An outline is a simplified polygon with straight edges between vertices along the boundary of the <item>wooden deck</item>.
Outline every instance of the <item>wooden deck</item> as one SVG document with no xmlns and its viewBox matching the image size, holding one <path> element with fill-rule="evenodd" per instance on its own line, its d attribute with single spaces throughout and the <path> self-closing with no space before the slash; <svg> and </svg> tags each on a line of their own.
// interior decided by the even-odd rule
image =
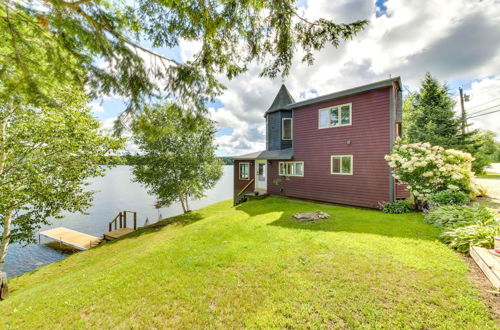
<svg viewBox="0 0 500 330">
<path fill-rule="evenodd" d="M 111 240 L 116 239 L 120 237 L 130 233 L 134 231 L 134 229 L 130 228 L 120 228 L 118 229 L 117 229 L 107 233 L 104 233 L 103 236 L 105 240 Z"/>
<path fill-rule="evenodd" d="M 496 256 L 492 254 L 486 249 L 478 247 L 471 247 L 470 253 L 471 257 L 472 257 L 495 288 L 500 289 L 500 257 Z"/>
<path fill-rule="evenodd" d="M 100 238 L 79 232 L 63 227 L 60 227 L 48 230 L 38 233 L 41 235 L 52 239 L 60 242 L 64 244 L 75 248 L 81 250 L 86 250 L 92 247 L 97 245 L 101 240 Z"/>
</svg>

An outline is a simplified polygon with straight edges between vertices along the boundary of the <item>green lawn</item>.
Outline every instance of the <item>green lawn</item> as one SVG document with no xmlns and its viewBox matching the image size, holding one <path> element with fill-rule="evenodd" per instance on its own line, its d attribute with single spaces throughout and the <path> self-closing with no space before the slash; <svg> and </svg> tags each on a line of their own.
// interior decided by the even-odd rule
<svg viewBox="0 0 500 330">
<path fill-rule="evenodd" d="M 64 260 L 11 280 L 11 298 L 0 303 L 0 327 L 89 328 L 142 328 L 147 327 L 170 328 L 267 328 L 271 327 L 306 328 L 364 327 L 369 328 L 491 328 L 495 327 L 487 308 L 466 276 L 468 269 L 459 256 L 437 241 L 438 229 L 422 222 L 420 214 L 388 215 L 375 211 L 324 205 L 278 198 L 269 198 L 261 201 L 250 201 L 233 209 L 230 202 L 222 202 L 193 213 L 186 217 L 177 217 L 178 223 L 166 227 L 143 230 L 117 242 L 106 244 L 86 252 L 78 253 Z M 297 223 L 289 216 L 296 212 L 318 209 L 330 213 L 334 218 L 317 223 Z"/>
</svg>

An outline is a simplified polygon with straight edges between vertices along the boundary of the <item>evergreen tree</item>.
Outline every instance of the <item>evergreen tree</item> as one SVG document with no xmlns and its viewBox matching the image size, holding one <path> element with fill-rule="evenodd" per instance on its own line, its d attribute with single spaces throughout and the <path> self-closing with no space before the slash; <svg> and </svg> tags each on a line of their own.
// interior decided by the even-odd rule
<svg viewBox="0 0 500 330">
<path fill-rule="evenodd" d="M 15 91 L 21 88 L 31 91 L 33 103 L 39 99 L 48 80 L 44 80 L 29 50 L 40 52 L 57 75 L 71 77 L 78 84 L 85 83 L 87 88 L 93 95 L 112 94 L 125 97 L 131 100 L 129 110 L 138 109 L 146 98 L 159 94 L 165 94 L 179 100 L 178 105 L 191 109 L 203 110 L 205 101 L 214 97 L 222 91 L 223 87 L 218 80 L 224 76 L 230 79 L 246 70 L 250 62 L 259 61 L 262 66 L 262 75 L 270 77 L 288 73 L 294 55 L 301 51 L 305 62 L 312 63 L 313 53 L 328 44 L 337 47 L 342 40 L 350 39 L 367 25 L 367 20 L 339 24 L 325 19 L 310 21 L 300 15 L 295 7 L 295 0 L 279 0 L 230 1 L 210 0 L 176 1 L 148 0 L 126 1 L 92 0 L 33 0 L 27 1 L 1 0 L 0 8 L 0 81 L 5 81 L 5 89 Z M 182 62 L 175 58 L 157 54 L 151 49 L 140 44 L 145 40 L 155 48 L 177 48 L 181 40 L 197 42 L 202 46 L 191 61 Z M 20 73 L 22 79 L 10 79 L 11 69 Z"/>
<path fill-rule="evenodd" d="M 426 142 L 446 148 L 451 148 L 464 149 L 464 144 L 467 144 L 466 137 L 461 135 L 461 125 L 460 120 L 456 118 L 454 110 L 455 102 L 450 95 L 448 88 L 445 84 L 442 84 L 428 73 L 426 73 L 418 93 L 410 94 L 405 100 L 404 108 L 405 118 L 405 136 L 409 143 L 418 142 Z"/>
<path fill-rule="evenodd" d="M 492 162 L 494 151 L 492 147 L 493 141 L 493 136 L 489 133 L 478 130 L 469 130 L 463 134 L 461 130 L 461 119 L 457 118 L 456 114 L 454 111 L 455 102 L 451 96 L 448 88 L 446 84 L 442 84 L 429 73 L 426 73 L 420 87 L 419 91 L 406 96 L 403 104 L 404 136 L 407 141 L 411 143 L 420 142 L 426 142 L 446 148 L 453 148 L 471 153 L 475 159 L 472 164 L 472 168 L 475 173 L 482 173 L 487 166 Z"/>
</svg>

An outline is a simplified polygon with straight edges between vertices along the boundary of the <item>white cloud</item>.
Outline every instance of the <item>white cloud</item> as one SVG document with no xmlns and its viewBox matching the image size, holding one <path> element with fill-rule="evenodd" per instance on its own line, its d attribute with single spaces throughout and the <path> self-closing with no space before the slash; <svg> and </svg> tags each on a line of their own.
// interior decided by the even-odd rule
<svg viewBox="0 0 500 330">
<path fill-rule="evenodd" d="M 500 140 L 500 112 L 490 113 L 494 111 L 500 111 L 500 77 L 494 78 L 486 78 L 476 82 L 472 83 L 471 88 L 463 91 L 470 96 L 470 101 L 465 103 L 466 114 L 471 117 L 476 116 L 478 117 L 469 119 L 469 121 L 476 128 L 488 129 L 497 133 L 497 140 Z M 457 112 L 459 108 L 457 104 Z"/>
<path fill-rule="evenodd" d="M 90 105 L 91 110 L 95 115 L 95 113 L 99 113 L 104 112 L 104 108 L 103 108 L 102 104 L 95 102 L 91 102 Z"/>
<path fill-rule="evenodd" d="M 343 43 L 337 50 L 330 46 L 317 53 L 315 65 L 308 66 L 300 62 L 300 58 L 296 58 L 286 84 L 295 99 L 308 98 L 398 75 L 402 77 L 403 83 L 411 88 L 417 87 L 425 72 L 429 71 L 441 81 L 462 80 L 477 80 L 468 92 L 472 97 L 465 107 L 471 107 L 478 102 L 488 101 L 492 96 L 478 94 L 490 87 L 500 90 L 500 15 L 500 4 L 493 0 L 478 1 L 460 0 L 449 2 L 438 0 L 388 0 L 385 4 L 387 11 L 385 15 L 376 18 L 376 8 L 373 0 L 309 0 L 307 6 L 298 9 L 309 19 L 322 17 L 344 22 L 366 18 L 370 21 L 368 27 L 351 41 Z M 261 69 L 254 62 L 248 72 L 233 80 L 224 82 L 229 89 L 219 98 L 224 106 L 216 111 L 210 110 L 213 118 L 219 122 L 219 126 L 233 129 L 232 135 L 217 138 L 221 152 L 229 154 L 240 154 L 265 149 L 265 123 L 263 115 L 272 102 L 281 84 L 280 78 L 273 80 L 257 77 Z M 477 118 L 470 121 L 477 127 L 495 130 L 500 134 L 500 119 L 497 114 Z M 190 59 L 200 46 L 196 43 L 181 42 L 182 59 Z"/>
</svg>

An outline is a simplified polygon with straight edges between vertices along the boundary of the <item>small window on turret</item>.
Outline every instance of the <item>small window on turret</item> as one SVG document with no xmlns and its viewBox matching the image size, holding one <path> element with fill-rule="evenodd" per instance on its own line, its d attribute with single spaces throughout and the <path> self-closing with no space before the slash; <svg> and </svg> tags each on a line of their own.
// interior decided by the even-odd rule
<svg viewBox="0 0 500 330">
<path fill-rule="evenodd" d="M 292 128 L 292 118 L 283 118 L 282 121 L 282 140 L 292 140 L 292 133 L 293 135 Z"/>
</svg>

